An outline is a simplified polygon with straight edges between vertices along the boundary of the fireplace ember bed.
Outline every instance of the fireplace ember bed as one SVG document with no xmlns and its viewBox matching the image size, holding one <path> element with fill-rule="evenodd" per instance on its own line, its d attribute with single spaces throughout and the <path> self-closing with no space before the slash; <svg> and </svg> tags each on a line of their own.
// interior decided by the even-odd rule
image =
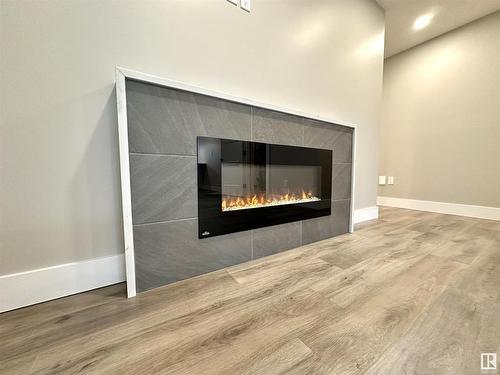
<svg viewBox="0 0 500 375">
<path fill-rule="evenodd" d="M 198 177 L 198 235 L 200 239 L 224 234 L 324 216 L 331 215 L 332 161 L 332 150 L 245 141 L 204 137 L 197 137 Z"/>
</svg>

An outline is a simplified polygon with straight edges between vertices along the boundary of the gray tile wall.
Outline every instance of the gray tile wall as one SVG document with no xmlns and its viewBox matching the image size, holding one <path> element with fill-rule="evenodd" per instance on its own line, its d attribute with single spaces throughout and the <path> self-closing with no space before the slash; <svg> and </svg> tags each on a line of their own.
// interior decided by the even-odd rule
<svg viewBox="0 0 500 375">
<path fill-rule="evenodd" d="M 251 260 L 251 231 L 233 233 L 228 235 L 198 240 L 197 219 L 182 220 L 138 225 L 134 225 L 134 242 L 137 290 L 142 291 L 194 276 L 209 272 L 232 265 Z"/>
<path fill-rule="evenodd" d="M 136 287 L 139 292 L 243 262 L 279 252 L 348 232 L 350 216 L 352 145 L 353 136 L 352 129 L 337 125 L 222 100 L 188 92 L 127 80 L 126 84 L 132 202 L 136 275 Z M 332 216 L 324 217 L 199 240 L 197 236 L 197 204 L 196 139 L 197 135 L 333 149 L 332 192 Z"/>
<path fill-rule="evenodd" d="M 197 217 L 197 160 L 195 156 L 181 156 L 141 154 L 130 154 L 130 165 L 133 220 L 134 224 L 139 224 L 189 218 Z"/>
</svg>

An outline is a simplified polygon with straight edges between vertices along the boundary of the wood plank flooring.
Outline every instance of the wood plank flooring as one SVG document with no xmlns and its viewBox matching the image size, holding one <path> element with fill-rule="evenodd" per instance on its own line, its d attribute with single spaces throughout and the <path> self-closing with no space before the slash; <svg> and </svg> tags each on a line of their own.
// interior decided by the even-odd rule
<svg viewBox="0 0 500 375">
<path fill-rule="evenodd" d="M 480 374 L 480 352 L 497 352 L 500 359 L 500 222 L 392 208 L 381 208 L 381 219 L 361 226 L 353 233 L 312 244 L 256 261 L 239 265 L 144 293 L 133 299 L 125 299 L 125 286 L 121 284 L 6 313 L 0 315 L 0 374 L 352 374 Z"/>
</svg>

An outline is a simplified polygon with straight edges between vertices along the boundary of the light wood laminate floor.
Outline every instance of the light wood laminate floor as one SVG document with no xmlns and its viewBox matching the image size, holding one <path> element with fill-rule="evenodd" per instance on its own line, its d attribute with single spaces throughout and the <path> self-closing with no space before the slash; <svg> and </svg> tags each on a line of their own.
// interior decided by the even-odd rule
<svg viewBox="0 0 500 375">
<path fill-rule="evenodd" d="M 6 313 L 0 315 L 0 374 L 365 374 L 480 374 L 480 352 L 500 352 L 500 222 L 390 208 L 381 208 L 381 219 L 361 226 L 356 232 L 302 247 L 270 257 L 180 282 L 142 294 L 133 299 L 125 299 L 125 285 L 117 285 Z"/>
</svg>

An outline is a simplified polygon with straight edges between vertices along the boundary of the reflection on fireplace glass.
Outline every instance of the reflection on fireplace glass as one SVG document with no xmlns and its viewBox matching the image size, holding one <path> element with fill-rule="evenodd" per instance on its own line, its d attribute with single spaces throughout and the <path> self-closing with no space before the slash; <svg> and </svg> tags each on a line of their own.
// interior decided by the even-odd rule
<svg viewBox="0 0 500 375">
<path fill-rule="evenodd" d="M 198 167 L 198 192 L 199 238 L 205 238 L 234 232 L 314 218 L 331 214 L 331 193 L 332 151 L 328 150 L 287 145 L 280 145 L 238 140 L 223 139 L 208 137 L 197 137 L 198 151 L 197 157 Z"/>
</svg>

